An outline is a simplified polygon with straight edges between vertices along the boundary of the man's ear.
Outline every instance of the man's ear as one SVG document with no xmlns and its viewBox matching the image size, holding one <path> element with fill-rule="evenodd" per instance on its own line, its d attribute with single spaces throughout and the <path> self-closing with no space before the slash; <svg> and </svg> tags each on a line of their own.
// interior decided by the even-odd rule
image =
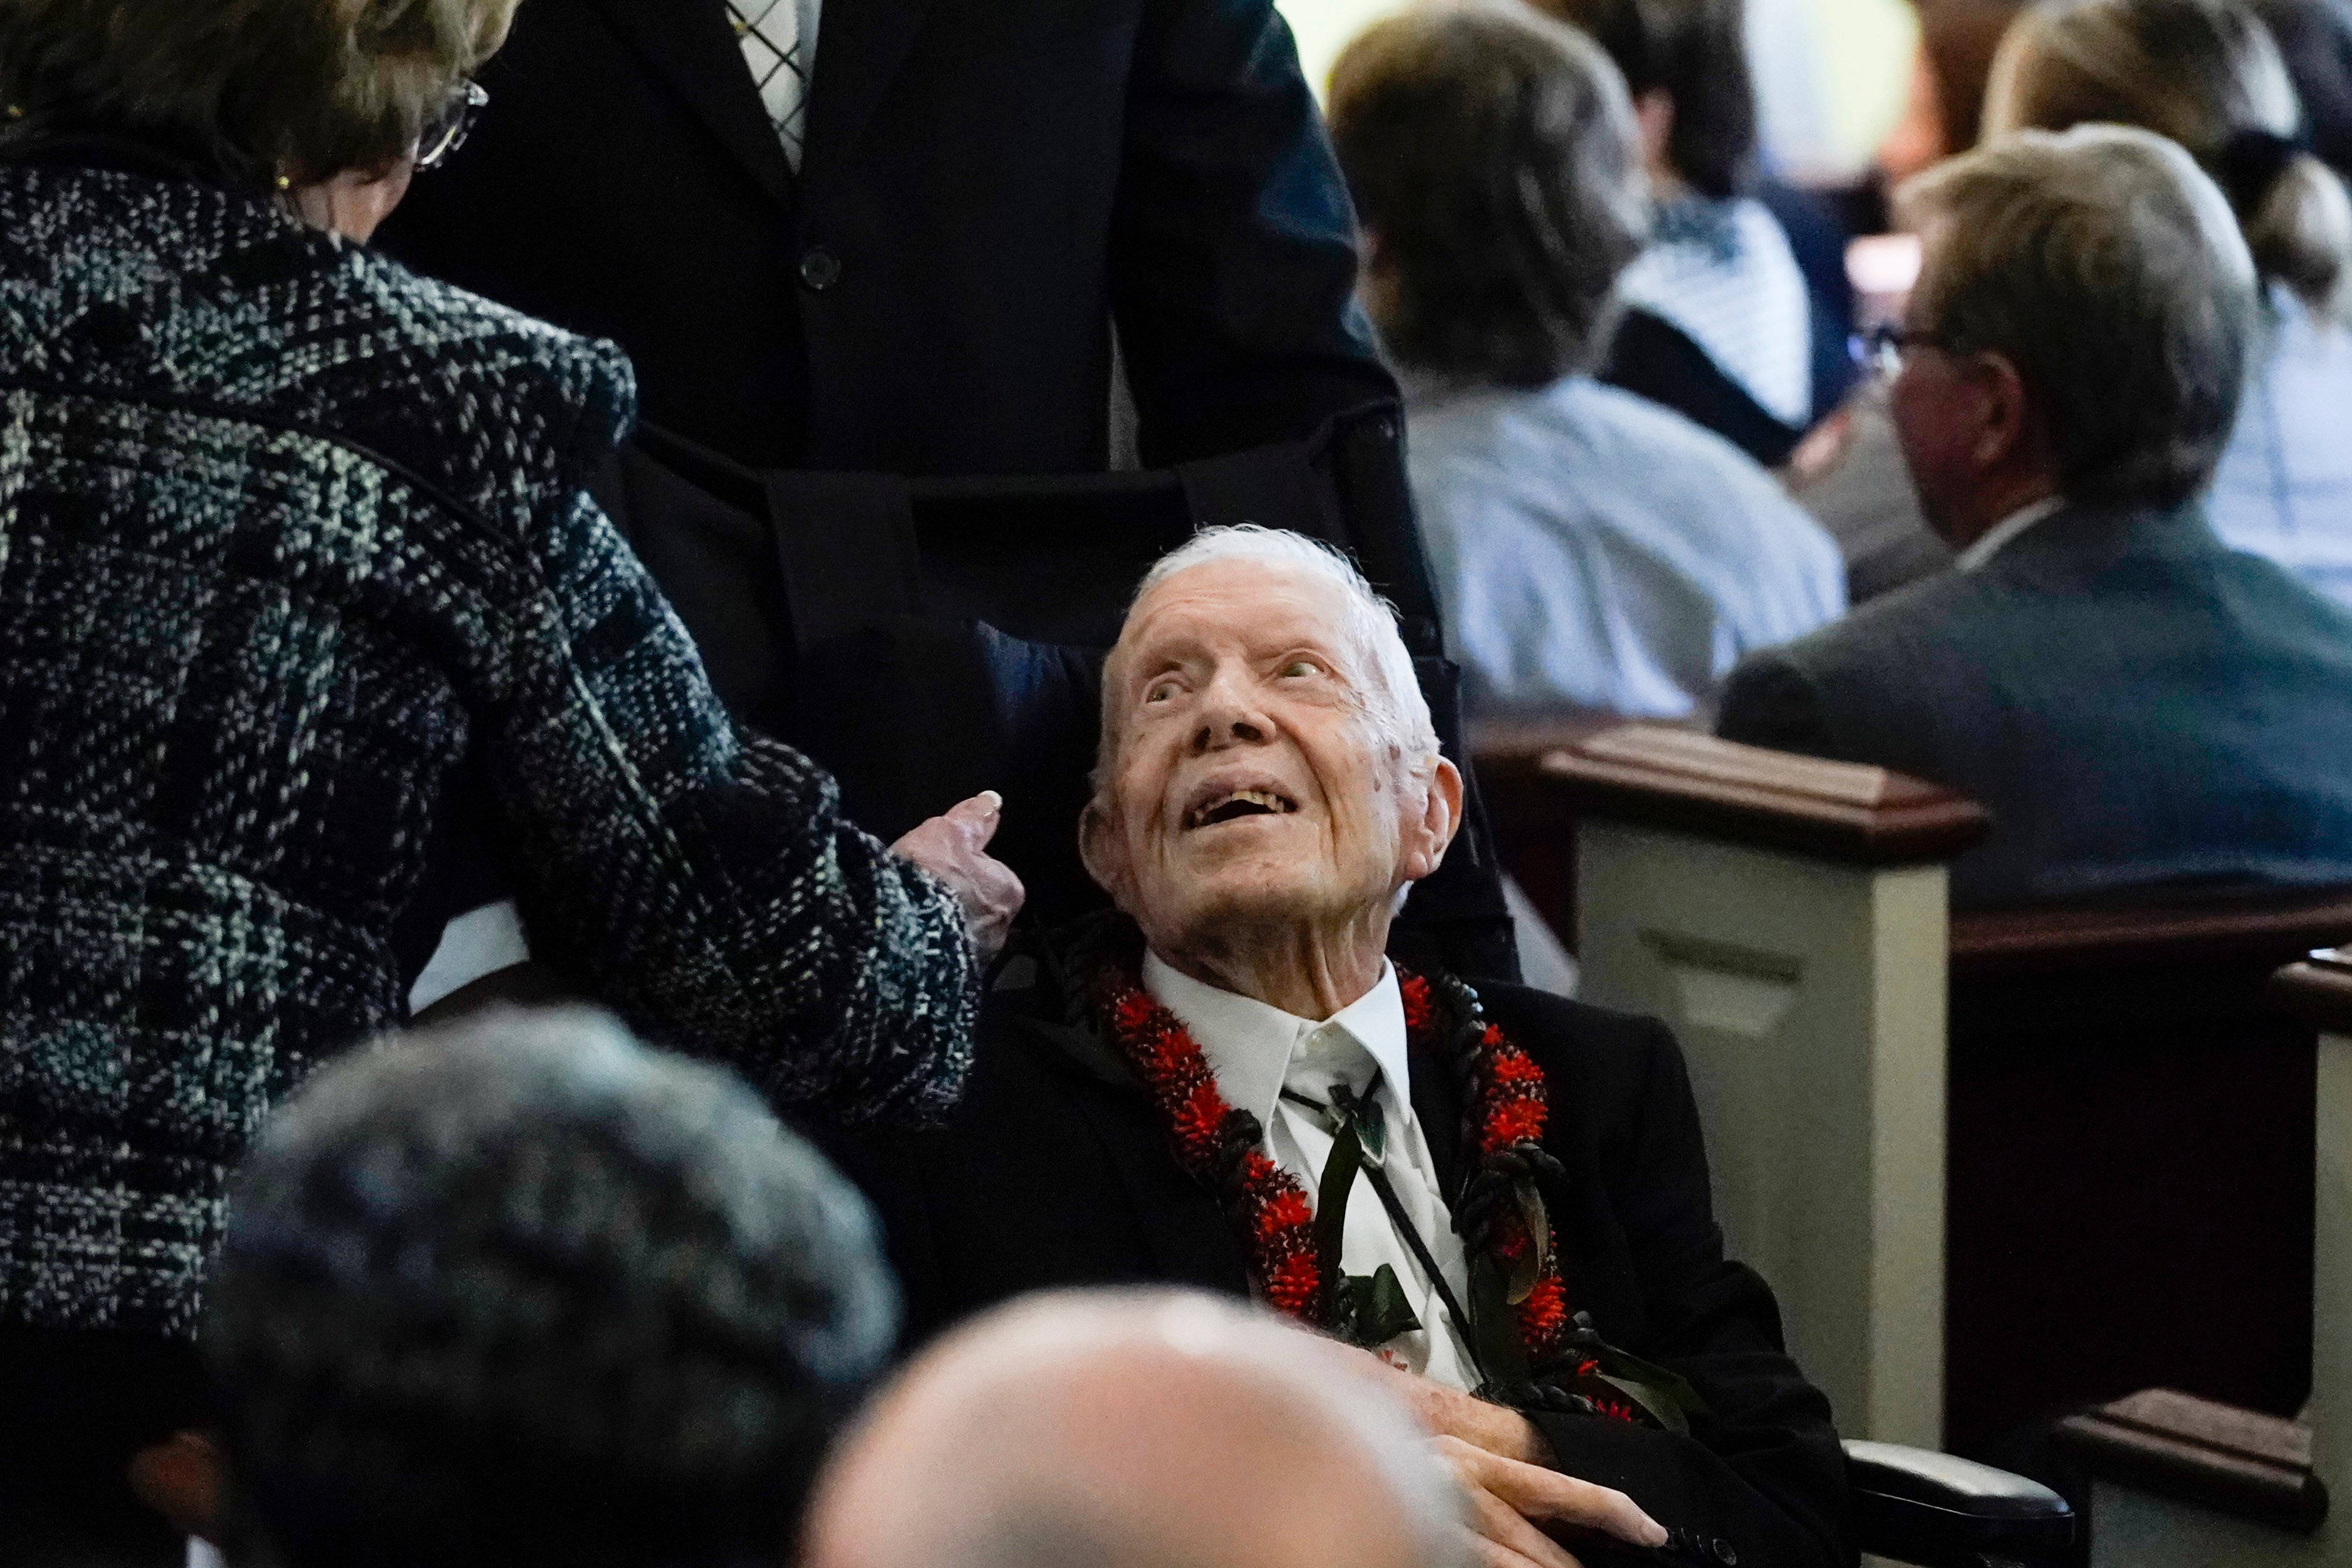
<svg viewBox="0 0 2352 1568">
<path fill-rule="evenodd" d="M 1098 799 L 1090 800 L 1081 811 L 1077 826 L 1080 859 L 1090 877 L 1109 895 L 1116 906 L 1126 909 L 1125 884 L 1128 879 L 1124 840 L 1110 814 Z"/>
<path fill-rule="evenodd" d="M 1664 87 L 1654 87 L 1638 95 L 1634 100 L 1635 118 L 1645 168 L 1654 175 L 1673 172 L 1670 150 L 1676 116 L 1673 95 Z"/>
<path fill-rule="evenodd" d="M 1416 882 L 1433 873 L 1438 867 L 1461 824 L 1465 787 L 1460 770 L 1449 760 L 1440 757 L 1432 769 L 1421 800 L 1419 814 L 1405 821 L 1402 868 L 1405 882 Z"/>
<path fill-rule="evenodd" d="M 1989 351 L 1974 356 L 1970 368 L 1977 395 L 1980 398 L 1979 428 L 1971 445 L 1971 455 L 1980 467 L 1993 468 L 2026 456 L 2032 439 L 2031 402 L 2023 380 L 2013 362 L 2002 354 Z"/>
</svg>

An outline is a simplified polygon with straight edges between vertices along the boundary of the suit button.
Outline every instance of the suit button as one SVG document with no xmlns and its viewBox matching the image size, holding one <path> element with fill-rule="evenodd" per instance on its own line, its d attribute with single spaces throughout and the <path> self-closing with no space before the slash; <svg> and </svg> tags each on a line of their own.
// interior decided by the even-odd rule
<svg viewBox="0 0 2352 1568">
<path fill-rule="evenodd" d="M 838 282 L 843 269 L 839 257 L 824 246 L 814 246 L 804 253 L 799 267 L 799 275 L 803 285 L 812 290 L 820 292 L 829 289 Z"/>
<path fill-rule="evenodd" d="M 1732 1544 L 1723 1538 L 1717 1538 L 1712 1543 L 1713 1555 L 1724 1568 L 1736 1568 L 1739 1556 Z"/>
</svg>

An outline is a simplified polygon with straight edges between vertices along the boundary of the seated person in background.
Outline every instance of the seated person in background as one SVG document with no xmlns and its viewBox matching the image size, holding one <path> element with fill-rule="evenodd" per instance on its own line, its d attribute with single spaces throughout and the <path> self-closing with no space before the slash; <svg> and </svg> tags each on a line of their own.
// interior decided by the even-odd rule
<svg viewBox="0 0 2352 1568">
<path fill-rule="evenodd" d="M 2303 105 L 2314 153 L 2344 178 L 2352 179 L 2352 0 L 2252 0 L 2252 5 L 2273 37 Z"/>
<path fill-rule="evenodd" d="M 321 1073 L 272 1124 L 239 1176 L 209 1304 L 204 1346 L 224 1401 L 230 1476 L 226 1555 L 238 1568 L 488 1568 L 527 1561 L 586 1568 L 696 1568 L 779 1561 L 835 1419 L 888 1351 L 895 1299 L 866 1205 L 813 1148 L 782 1130 L 754 1092 L 719 1070 L 646 1051 L 606 1016 L 581 1010 L 497 1013 L 353 1058 Z"/>
<path fill-rule="evenodd" d="M 1471 2 L 1423 6 L 1374 25 L 1344 52 L 1331 74 L 1332 134 L 1370 239 L 1366 302 L 1409 379 L 1410 476 L 1468 706 L 1482 716 L 1541 715 L 1572 708 L 1677 718 L 1704 706 L 1740 656 L 1832 621 L 1843 608 L 1842 566 L 1834 545 L 1750 458 L 1670 410 L 1595 381 L 1589 372 L 1612 321 L 1612 284 L 1640 249 L 1646 214 L 1632 112 L 1617 75 L 1599 49 L 1572 29 L 1517 5 Z"/>
<path fill-rule="evenodd" d="M 1992 836 L 1953 865 L 1954 904 L 1980 908 L 2079 899 L 2160 883 L 2317 885 L 2352 878 L 2352 616 L 2273 563 L 2225 549 L 2198 506 L 2235 419 L 2255 315 L 2255 270 L 2223 196 L 2178 146 L 2135 128 L 2083 127 L 2061 135 L 2028 131 L 1989 143 L 1905 186 L 1900 209 L 1925 241 L 1925 268 L 1910 301 L 1890 403 L 1926 517 L 1961 554 L 1958 569 L 1875 601 L 1836 626 L 1748 662 L 1727 686 L 1718 731 L 1730 739 L 1895 768 L 1962 789 L 1992 809 Z"/>
<path fill-rule="evenodd" d="M 1495 1545 L 1553 1567 L 1566 1560 L 1525 1521 L 1589 1529 L 1591 1542 L 1671 1542 L 1673 1563 L 1801 1565 L 1849 1563 L 1842 1459 L 1826 1403 L 1782 1353 L 1770 1291 L 1721 1251 L 1695 1105 L 1676 1044 L 1661 1026 L 1519 988 L 1399 971 L 1382 954 L 1392 912 L 1408 885 L 1435 869 L 1458 826 L 1463 779 L 1443 757 L 1395 620 L 1345 559 L 1295 534 L 1224 528 L 1204 532 L 1149 572 L 1105 669 L 1097 790 L 1078 826 L 1086 865 L 1118 906 L 1026 953 L 996 990 L 971 1097 L 940 1134 L 870 1133 L 845 1151 L 883 1210 L 918 1333 L 1039 1286 L 1162 1281 L 1259 1298 L 1381 1356 L 1433 1431 L 1460 1439 L 1455 1457 Z M 1647 1390 L 1638 1397 L 1598 1376 L 1612 1369 Z"/>
<path fill-rule="evenodd" d="M 811 1504 L 804 1568 L 1472 1568 L 1471 1540 L 1461 1528 L 1463 1500 L 1402 1402 L 1334 1366 L 1344 1351 L 1258 1313 L 1187 1291 L 1133 1290 L 1034 1297 L 991 1314 L 937 1344 L 878 1396 L 844 1442 Z"/>
<path fill-rule="evenodd" d="M 1996 60 L 1987 104 L 1987 134 L 2030 127 L 2053 131 L 2099 121 L 2137 125 L 2172 139 L 2191 154 L 2228 196 L 2262 279 L 2263 316 L 2235 432 L 2221 456 L 2205 509 L 2224 544 L 2273 559 L 2339 602 L 2352 607 L 2352 330 L 2344 315 L 2352 299 L 2352 204 L 2340 179 L 2308 151 L 2299 98 L 2265 26 L 2237 0 L 2059 0 L 2028 11 L 2011 30 Z"/>
<path fill-rule="evenodd" d="M 1676 408 L 1770 465 L 1781 463 L 1812 421 L 1812 341 L 1808 286 L 1784 231 L 1767 207 L 1742 193 L 1756 143 L 1756 111 L 1740 0 L 1536 0 L 1537 7 L 1580 28 L 1598 41 L 1622 73 L 1633 99 L 1657 214 L 1648 245 L 1618 283 L 1628 308 L 1611 346 L 1605 379 Z"/>
<path fill-rule="evenodd" d="M 2352 604 L 2352 444 L 2339 436 L 2352 396 L 2352 331 L 2344 319 L 2352 277 L 2352 203 L 2321 161 L 2297 152 L 2306 134 L 2296 86 L 2255 15 L 2229 0 L 2094 0 L 2034 7 L 2011 30 L 1995 62 L 1987 113 L 1988 132 L 2102 121 L 2139 125 L 2180 142 L 2227 193 L 2262 277 L 2262 313 L 2242 404 L 2205 504 L 2210 523 L 2226 544 L 2276 560 L 2340 602 Z M 1795 492 L 1849 552 L 1849 595 L 1857 602 L 1949 565 L 1950 551 L 1928 527 L 1908 486 L 1882 385 L 1850 405 L 1851 425 L 1837 458 Z M 2349 6 L 2342 0 L 2302 6 L 2282 0 L 2265 8 L 2294 24 L 2311 82 L 2336 99 L 2352 78 L 2352 59 L 2336 59 L 2341 81 L 2320 74 Z"/>
</svg>

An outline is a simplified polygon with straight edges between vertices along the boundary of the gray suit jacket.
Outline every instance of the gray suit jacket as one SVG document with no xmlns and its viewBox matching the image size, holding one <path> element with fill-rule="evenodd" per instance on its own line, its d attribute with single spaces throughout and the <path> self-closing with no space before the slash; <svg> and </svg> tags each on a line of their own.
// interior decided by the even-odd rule
<svg viewBox="0 0 2352 1568">
<path fill-rule="evenodd" d="M 2080 899 L 2157 884 L 2304 885 L 2352 883 L 2352 616 L 2271 562 L 2224 549 L 2193 504 L 2168 513 L 2072 507 L 2027 531 L 1973 573 L 1945 572 L 1873 602 L 1834 626 L 1745 662 L 1726 688 L 1717 732 L 1733 740 L 1900 769 L 1966 791 L 1995 813 L 1993 834 L 1953 866 L 1954 905 L 1979 908 Z"/>
</svg>

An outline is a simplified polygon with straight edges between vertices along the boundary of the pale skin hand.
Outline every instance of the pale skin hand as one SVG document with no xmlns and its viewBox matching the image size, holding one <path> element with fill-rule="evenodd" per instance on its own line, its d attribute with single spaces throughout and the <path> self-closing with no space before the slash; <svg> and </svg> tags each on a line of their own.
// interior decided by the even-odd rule
<svg viewBox="0 0 2352 1568">
<path fill-rule="evenodd" d="M 1402 1371 L 1365 1351 L 1339 1347 L 1356 1374 L 1377 1381 L 1405 1400 L 1452 1468 L 1469 1499 L 1479 1561 L 1488 1568 L 1580 1568 L 1578 1558 L 1543 1534 L 1538 1524 L 1548 1522 L 1597 1530 L 1643 1548 L 1664 1544 L 1668 1533 L 1624 1493 L 1568 1477 L 1549 1467 L 1553 1457 L 1539 1430 L 1524 1415 Z"/>
<path fill-rule="evenodd" d="M 1497 1456 L 1448 1434 L 1434 1438 L 1436 1451 L 1451 1464 L 1470 1501 L 1475 1549 L 1481 1563 L 1495 1568 L 1580 1568 L 1580 1560 L 1538 1529 L 1539 1522 L 1570 1525 L 1598 1531 L 1641 1547 L 1659 1547 L 1668 1539 L 1667 1532 L 1622 1492 L 1586 1482 L 1541 1467 Z"/>
<path fill-rule="evenodd" d="M 984 852 L 1001 821 L 1002 797 L 992 789 L 964 800 L 942 815 L 923 822 L 890 846 L 893 852 L 933 873 L 956 892 L 975 946 L 983 960 L 994 957 L 1003 947 L 1013 922 L 1025 899 L 1025 890 L 1013 871 Z"/>
</svg>

